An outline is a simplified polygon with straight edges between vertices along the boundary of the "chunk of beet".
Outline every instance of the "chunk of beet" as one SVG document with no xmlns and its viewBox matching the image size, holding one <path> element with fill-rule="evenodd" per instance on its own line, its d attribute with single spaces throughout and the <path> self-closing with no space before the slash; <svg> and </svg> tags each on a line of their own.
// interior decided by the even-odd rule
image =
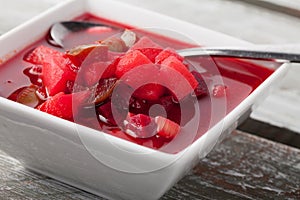
<svg viewBox="0 0 300 200">
<path fill-rule="evenodd" d="M 46 46 L 42 45 L 37 47 L 30 52 L 25 55 L 23 59 L 28 62 L 32 63 L 33 64 L 37 64 L 41 65 L 46 62 L 50 62 L 53 58 L 54 57 L 62 57 L 63 55 L 63 53 Z"/>
<path fill-rule="evenodd" d="M 76 82 L 76 84 L 74 81 L 70 80 L 69 82 L 69 79 L 66 83 L 65 94 L 69 94 L 78 92 L 88 90 L 89 88 L 85 86 L 81 85 Z"/>
<path fill-rule="evenodd" d="M 200 73 L 196 71 L 193 71 L 191 72 L 193 76 L 194 76 L 198 83 L 197 87 L 194 89 L 195 95 L 199 98 L 208 94 L 209 93 L 207 85 L 204 79 Z"/>
<path fill-rule="evenodd" d="M 42 67 L 42 76 L 41 76 L 43 84 L 48 92 L 49 96 L 53 96 L 58 93 L 60 92 L 64 92 L 66 88 L 66 85 L 67 81 L 75 81 L 76 76 L 77 74 L 71 69 L 69 63 L 70 65 L 69 60 L 63 57 L 54 57 L 51 61 L 44 63 Z"/>
<path fill-rule="evenodd" d="M 129 107 L 129 111 L 134 114 L 143 114 L 148 115 L 149 113 L 149 108 L 151 107 L 152 103 L 145 100 L 132 97 L 130 98 Z"/>
<path fill-rule="evenodd" d="M 152 62 L 143 54 L 139 51 L 130 51 L 121 58 L 118 63 L 115 74 L 116 74 L 117 78 L 119 78 L 131 70 L 137 67 L 142 65 L 151 64 Z"/>
<path fill-rule="evenodd" d="M 164 138 L 169 139 L 173 139 L 180 131 L 181 127 L 176 123 L 170 120 L 160 116 L 156 116 L 158 117 L 155 117 L 155 122 L 157 125 L 157 134 Z"/>
<path fill-rule="evenodd" d="M 82 92 L 70 94 L 65 94 L 62 92 L 59 93 L 54 96 L 46 101 L 44 103 L 37 107 L 37 109 L 61 118 L 69 120 L 73 120 L 73 117 L 77 115 L 78 113 L 79 108 L 90 94 L 89 93 L 88 91 L 82 91 Z"/>
<path fill-rule="evenodd" d="M 82 66 L 80 74 L 81 73 L 82 73 L 84 81 L 84 85 L 88 86 L 92 86 L 96 84 L 101 78 L 104 78 L 103 76 L 110 63 L 109 62 L 101 61 L 100 62 L 96 62 L 86 66 Z M 106 78 L 108 78 L 108 77 L 104 77 Z"/>
<path fill-rule="evenodd" d="M 194 77 L 188 70 L 182 62 L 175 57 L 174 56 L 170 56 L 161 63 L 160 74 L 160 79 L 164 82 L 164 86 L 168 88 L 171 92 L 175 94 L 176 98 L 180 100 L 188 95 L 193 92 L 193 90 L 197 87 L 198 83 L 196 79 Z"/>
<path fill-rule="evenodd" d="M 165 96 L 161 98 L 160 99 L 159 104 L 163 106 L 165 110 L 167 115 L 166 117 L 171 120 L 179 124 L 181 123 L 181 115 L 182 115 L 179 102 L 176 101 L 178 100 L 174 100 L 174 96 L 172 95 L 168 95 L 170 96 Z"/>
<path fill-rule="evenodd" d="M 162 52 L 162 49 L 160 48 L 142 48 L 140 49 L 136 49 L 139 51 L 143 54 L 153 63 L 155 63 L 155 60 L 158 55 Z"/>
<path fill-rule="evenodd" d="M 148 37 L 144 36 L 140 38 L 130 49 L 131 50 L 135 50 L 149 48 L 157 49 L 161 49 L 163 48 Z"/>
<path fill-rule="evenodd" d="M 154 83 L 150 83 L 145 85 L 144 85 L 140 87 L 134 92 L 133 96 L 139 98 L 139 99 L 143 99 L 153 101 L 159 100 L 160 97 L 165 93 L 165 89 L 162 85 Z"/>
<path fill-rule="evenodd" d="M 218 84 L 219 85 L 215 85 L 213 88 L 212 95 L 217 98 L 225 97 L 227 92 L 226 93 L 227 87 L 226 85 Z"/>
<path fill-rule="evenodd" d="M 97 109 L 99 116 L 100 121 L 101 121 L 107 124 L 115 126 L 117 125 L 117 122 L 115 122 L 119 120 L 115 120 L 112 112 L 111 101 L 108 101 L 108 102 L 98 107 Z"/>
<path fill-rule="evenodd" d="M 155 61 L 154 62 L 158 64 L 160 64 L 166 59 L 171 56 L 172 56 L 176 57 L 179 61 L 183 62 L 184 58 L 177 53 L 176 50 L 168 47 L 169 48 L 167 48 L 162 51 L 155 57 Z"/>
<path fill-rule="evenodd" d="M 156 133 L 157 126 L 152 118 L 146 115 L 140 114 L 137 115 L 128 115 L 127 119 L 124 121 L 125 131 L 126 133 L 135 138 L 149 138 L 157 134 Z"/>
</svg>

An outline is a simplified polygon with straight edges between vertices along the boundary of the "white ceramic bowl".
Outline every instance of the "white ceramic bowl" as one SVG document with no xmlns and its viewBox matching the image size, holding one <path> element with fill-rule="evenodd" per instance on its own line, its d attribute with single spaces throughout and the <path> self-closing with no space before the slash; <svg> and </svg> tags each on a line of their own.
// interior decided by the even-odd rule
<svg viewBox="0 0 300 200">
<path fill-rule="evenodd" d="M 202 158 L 207 155 L 224 134 L 234 129 L 256 102 L 260 101 L 279 78 L 283 76 L 288 66 L 284 65 L 279 68 L 251 94 L 221 121 L 200 138 L 183 151 L 176 154 L 169 154 L 149 149 L 106 134 L 101 134 L 95 130 L 75 124 L 0 97 L 0 143 L 1 149 L 22 162 L 25 167 L 91 192 L 108 198 L 125 199 L 156 199 L 161 196 L 171 187 Z M 87 12 L 137 27 L 163 28 L 177 31 L 205 46 L 222 45 L 245 45 L 246 43 L 237 39 L 218 33 L 178 20 L 118 2 L 103 0 L 70 0 L 56 6 L 4 35 L 0 39 L 0 46 L 5 48 L 0 48 L 0 58 L 4 61 L 39 38 L 43 37 L 54 22 L 68 20 Z M 86 148 L 85 141 L 89 141 L 90 147 Z"/>
</svg>

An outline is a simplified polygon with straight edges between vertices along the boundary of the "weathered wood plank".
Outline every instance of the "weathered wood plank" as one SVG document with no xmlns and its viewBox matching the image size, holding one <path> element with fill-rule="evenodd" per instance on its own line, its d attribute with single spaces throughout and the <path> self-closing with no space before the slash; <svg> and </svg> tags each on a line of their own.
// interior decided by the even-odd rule
<svg viewBox="0 0 300 200">
<path fill-rule="evenodd" d="M 167 199 L 170 197 L 178 199 L 184 199 L 188 198 L 195 199 L 270 199 L 300 199 L 300 150 L 276 143 L 240 132 L 235 132 L 213 151 L 203 160 L 196 166 L 192 173 L 187 176 L 183 179 L 165 195 L 163 199 Z"/>
<path fill-rule="evenodd" d="M 239 129 L 239 130 L 259 136 L 264 138 L 291 146 L 295 147 L 299 149 L 300 149 L 300 134 L 296 132 L 294 132 L 285 128 L 277 127 L 278 126 L 273 126 L 267 123 L 262 122 L 251 118 L 249 118 L 237 128 Z"/>
<path fill-rule="evenodd" d="M 300 150 L 270 141 L 238 131 L 236 131 L 227 138 L 196 166 L 192 172 L 185 177 L 161 198 L 164 199 L 250 199 L 300 199 Z M 13 159 L 0 151 L 0 195 L 1 199 L 67 199 L 88 199 L 97 200 L 102 198 L 95 196 L 42 175 L 31 172 L 23 168 L 18 161 Z"/>
</svg>

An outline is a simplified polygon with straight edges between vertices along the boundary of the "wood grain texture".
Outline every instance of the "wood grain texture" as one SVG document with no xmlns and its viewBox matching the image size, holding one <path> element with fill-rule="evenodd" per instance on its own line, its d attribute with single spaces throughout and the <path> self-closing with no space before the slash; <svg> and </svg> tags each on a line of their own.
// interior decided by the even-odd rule
<svg viewBox="0 0 300 200">
<path fill-rule="evenodd" d="M 214 199 L 218 200 L 229 199 L 294 199 L 296 200 L 300 198 L 300 150 L 270 141 L 238 131 L 230 135 L 204 159 L 185 177 L 161 198 L 164 199 Z M 56 199 L 94 199 L 104 199 L 47 177 L 27 170 L 22 167 L 19 162 L 10 157 L 4 153 L 0 151 L 0 195 L 1 199 L 12 199 L 17 200 L 22 199 Z"/>
<path fill-rule="evenodd" d="M 249 118 L 248 118 L 236 129 L 259 136 L 260 137 L 266 138 L 270 140 L 300 149 L 300 134 L 287 129 L 274 126 L 271 125 L 260 121 Z"/>
<path fill-rule="evenodd" d="M 169 199 L 169 197 L 176 199 L 269 199 L 300 199 L 300 150 L 276 143 L 240 132 L 235 132 L 222 142 L 222 144 L 216 148 L 194 168 L 193 172 L 180 181 L 178 184 L 169 191 L 163 199 Z"/>
</svg>

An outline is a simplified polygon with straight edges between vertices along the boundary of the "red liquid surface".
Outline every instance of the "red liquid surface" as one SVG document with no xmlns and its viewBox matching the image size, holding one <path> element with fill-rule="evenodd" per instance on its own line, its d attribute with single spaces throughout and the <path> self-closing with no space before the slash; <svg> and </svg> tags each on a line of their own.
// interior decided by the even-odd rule
<svg viewBox="0 0 300 200">
<path fill-rule="evenodd" d="M 198 58 L 186 59 L 185 62 L 189 64 L 189 68 L 199 72 L 204 79 L 208 90 L 208 94 L 194 101 L 183 102 L 178 111 L 174 111 L 169 118 L 181 118 L 181 131 L 172 141 L 157 137 L 153 137 L 144 139 L 140 138 L 138 139 L 130 136 L 117 127 L 113 127 L 99 121 L 95 113 L 81 112 L 79 116 L 75 118 L 75 122 L 96 129 L 101 130 L 107 133 L 144 146 L 160 150 L 169 153 L 177 153 L 189 145 L 200 137 L 210 128 L 236 107 L 240 103 L 269 76 L 273 73 L 273 70 L 265 67 L 231 58 L 203 58 Z M 97 18 L 89 14 L 78 17 L 78 20 L 85 20 L 103 23 L 116 28 L 115 31 L 99 34 L 95 32 L 81 32 L 74 34 L 70 34 L 65 40 L 65 49 L 57 48 L 48 44 L 44 38 L 31 45 L 9 60 L 0 66 L 0 96 L 7 98 L 16 91 L 23 87 L 38 83 L 35 76 L 29 74 L 27 69 L 34 65 L 24 61 L 23 58 L 31 49 L 41 45 L 49 46 L 60 51 L 64 51 L 81 44 L 89 44 L 99 40 L 103 40 L 108 37 L 121 32 L 124 28 L 133 29 L 132 27 L 104 19 Z M 146 35 L 154 41 L 164 47 L 171 47 L 175 49 L 187 48 L 195 45 L 186 43 L 162 36 L 145 31 L 134 29 L 139 36 Z M 149 102 L 142 102 L 148 104 L 152 104 Z"/>
</svg>

